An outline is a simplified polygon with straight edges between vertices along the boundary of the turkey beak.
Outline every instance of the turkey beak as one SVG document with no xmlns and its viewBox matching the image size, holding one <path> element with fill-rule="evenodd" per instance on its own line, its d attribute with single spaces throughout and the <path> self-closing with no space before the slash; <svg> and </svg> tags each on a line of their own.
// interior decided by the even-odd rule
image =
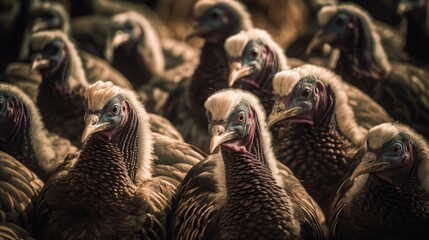
<svg viewBox="0 0 429 240">
<path fill-rule="evenodd" d="M 321 29 L 315 35 L 309 44 L 306 50 L 306 54 L 309 55 L 313 50 L 314 49 L 320 46 L 325 43 L 328 43 L 335 39 L 336 35 L 335 33 L 324 33 L 324 31 L 325 30 Z"/>
<path fill-rule="evenodd" d="M 195 37 L 200 35 L 202 34 L 209 33 L 211 30 L 211 28 L 207 26 L 199 25 L 200 26 L 196 26 L 185 38 L 185 41 L 189 41 Z"/>
<path fill-rule="evenodd" d="M 108 122 L 103 123 L 99 124 L 99 119 L 97 115 L 91 114 L 86 119 L 86 126 L 82 135 L 82 142 L 83 142 L 91 135 L 97 132 L 99 132 L 106 129 L 109 124 Z"/>
<path fill-rule="evenodd" d="M 225 132 L 225 128 L 223 126 L 219 125 L 214 125 L 211 129 L 211 136 L 210 149 L 210 153 L 213 153 L 216 148 L 223 143 L 228 141 L 234 139 L 235 135 L 235 132 L 233 131 L 229 132 Z"/>
<path fill-rule="evenodd" d="M 273 107 L 272 111 L 267 120 L 267 127 L 269 128 L 279 121 L 292 117 L 296 116 L 303 109 L 300 107 L 294 107 L 287 109 L 286 108 L 285 104 L 279 101 L 276 101 L 273 106 Z"/>
<path fill-rule="evenodd" d="M 30 72 L 34 72 L 36 70 L 44 68 L 48 66 L 49 66 L 50 62 L 48 59 L 44 59 L 42 55 L 40 54 L 36 54 L 33 58 L 31 62 L 30 68 Z"/>
<path fill-rule="evenodd" d="M 122 31 L 117 31 L 114 36 L 112 42 L 112 46 L 111 44 L 112 49 L 114 49 L 121 45 L 121 44 L 130 40 L 130 35 Z"/>
<path fill-rule="evenodd" d="M 228 86 L 231 87 L 233 86 L 236 81 L 243 77 L 247 76 L 251 73 L 252 67 L 246 65 L 242 66 L 242 64 L 238 62 L 232 62 L 230 65 L 230 71 L 228 79 Z"/>
<path fill-rule="evenodd" d="M 384 170 L 387 165 L 388 167 L 389 163 L 387 162 L 376 162 L 377 158 L 376 159 L 376 154 L 371 152 L 367 152 L 363 157 L 361 162 L 356 168 L 350 178 L 352 180 L 353 180 L 357 177 L 363 174 L 380 171 Z"/>
</svg>

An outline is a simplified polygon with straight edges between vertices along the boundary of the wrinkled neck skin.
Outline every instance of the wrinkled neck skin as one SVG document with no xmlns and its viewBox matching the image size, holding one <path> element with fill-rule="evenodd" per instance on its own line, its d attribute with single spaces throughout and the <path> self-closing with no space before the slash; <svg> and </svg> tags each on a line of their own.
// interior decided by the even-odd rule
<svg viewBox="0 0 429 240">
<path fill-rule="evenodd" d="M 22 104 L 23 103 L 15 98 L 13 99 L 15 106 L 14 108 L 13 117 L 9 117 L 6 122 L 2 123 L 0 126 L 0 150 L 5 152 L 9 154 L 18 160 L 31 170 L 36 173 L 39 177 L 43 177 L 42 175 L 42 171 L 38 166 L 31 140 L 29 112 L 27 108 Z"/>
<path fill-rule="evenodd" d="M 235 152 L 228 148 L 221 147 L 221 152 L 225 166 L 225 172 L 227 195 L 225 203 L 220 210 L 218 226 L 220 239 L 254 239 L 258 237 L 264 237 L 267 239 L 290 239 L 298 234 L 296 223 L 292 216 L 293 212 L 290 201 L 287 195 L 281 187 L 277 185 L 267 161 L 262 144 L 260 141 L 261 137 L 259 126 L 256 126 L 256 132 L 250 147 L 251 152 Z M 265 218 L 267 215 L 271 217 L 273 221 L 279 224 L 269 224 Z M 254 211 L 261 208 L 265 211 Z"/>
<path fill-rule="evenodd" d="M 265 65 L 259 73 L 255 76 L 250 75 L 239 80 L 234 83 L 234 87 L 240 88 L 253 93 L 258 96 L 261 100 L 268 115 L 272 111 L 272 107 L 274 103 L 274 99 L 273 80 L 275 74 L 281 70 L 278 64 L 278 60 L 276 55 L 267 47 L 266 51 L 268 52 L 266 62 L 265 60 Z"/>
<path fill-rule="evenodd" d="M 372 38 L 371 33 L 359 20 L 359 27 L 354 33 L 351 41 L 349 41 L 345 47 L 339 47 L 341 55 L 336 67 L 335 71 L 345 78 L 345 80 L 356 86 L 368 94 L 380 80 L 386 76 L 383 70 L 374 59 L 374 41 Z"/>
</svg>

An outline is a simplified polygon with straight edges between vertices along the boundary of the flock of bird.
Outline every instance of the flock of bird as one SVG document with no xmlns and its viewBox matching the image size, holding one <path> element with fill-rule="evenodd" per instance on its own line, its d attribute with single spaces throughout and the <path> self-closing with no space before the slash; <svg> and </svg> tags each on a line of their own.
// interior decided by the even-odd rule
<svg viewBox="0 0 429 240">
<path fill-rule="evenodd" d="M 309 25 L 286 50 L 275 41 L 268 31 L 253 27 L 251 12 L 238 0 L 198 0 L 192 8 L 196 24 L 185 40 L 199 38 L 205 41 L 200 49 L 181 40 L 163 37 L 156 20 L 146 9 L 135 3 L 120 3 L 108 0 L 90 0 L 95 3 L 93 14 L 80 17 L 71 17 L 71 7 L 59 2 L 43 1 L 0 1 L 0 42 L 16 38 L 15 48 L 5 50 L 0 63 L 0 239 L 358 239 L 429 239 L 429 135 L 429 0 L 401 0 L 397 10 L 404 20 L 402 32 L 387 24 L 377 21 L 362 7 L 356 4 L 333 1 L 313 1 Z M 20 10 L 26 18 L 11 20 Z"/>
</svg>

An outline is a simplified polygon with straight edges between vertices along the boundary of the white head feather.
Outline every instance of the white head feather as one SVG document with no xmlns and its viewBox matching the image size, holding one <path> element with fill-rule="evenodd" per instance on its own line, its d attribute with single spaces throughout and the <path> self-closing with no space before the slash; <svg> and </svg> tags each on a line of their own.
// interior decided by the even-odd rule
<svg viewBox="0 0 429 240">
<path fill-rule="evenodd" d="M 248 30 L 253 28 L 251 17 L 249 13 L 246 9 L 240 2 L 232 0 L 200 0 L 195 3 L 194 8 L 194 15 L 197 19 L 198 18 L 200 17 L 210 9 L 214 7 L 225 7 L 231 10 L 236 14 L 237 14 L 239 21 L 239 29 L 244 30 Z"/>
<path fill-rule="evenodd" d="M 380 37 L 377 30 L 372 18 L 368 12 L 357 5 L 352 3 L 345 3 L 343 4 L 326 6 L 319 10 L 317 19 L 318 19 L 319 24 L 323 26 L 326 25 L 333 16 L 340 11 L 349 13 L 359 18 L 362 24 L 367 27 L 371 39 L 374 47 L 373 52 L 374 58 L 378 65 L 383 69 L 385 73 L 389 73 L 392 68 L 383 47 L 381 43 Z"/>
<path fill-rule="evenodd" d="M 111 99 L 119 94 L 123 96 L 130 104 L 138 118 L 138 141 L 139 145 L 138 150 L 138 168 L 136 176 L 136 183 L 146 180 L 152 177 L 153 161 L 152 155 L 153 151 L 152 138 L 152 134 L 150 129 L 149 116 L 143 105 L 138 99 L 137 95 L 133 91 L 119 87 L 110 82 L 97 81 L 97 82 L 89 86 L 86 91 L 85 96 L 88 102 L 88 107 L 92 110 L 100 110 Z"/>
<path fill-rule="evenodd" d="M 272 141 L 271 134 L 266 125 L 266 114 L 263 106 L 257 97 L 251 93 L 238 89 L 225 89 L 217 92 L 210 96 L 206 101 L 204 107 L 212 114 L 212 118 L 217 120 L 226 119 L 240 102 L 245 101 L 255 111 L 260 128 L 264 153 L 272 173 L 278 185 L 282 186 L 283 181 L 279 173 L 278 162 L 274 155 L 272 147 Z M 219 199 L 223 199 L 226 195 L 225 168 L 223 161 L 218 161 L 216 167 L 214 174 L 218 184 L 218 193 Z"/>
<path fill-rule="evenodd" d="M 37 162 L 37 164 L 45 173 L 49 173 L 53 171 L 57 166 L 58 162 L 56 160 L 56 153 L 55 153 L 52 141 L 48 137 L 48 133 L 42 120 L 41 114 L 35 105 L 32 101 L 22 90 L 17 87 L 8 84 L 4 84 L 0 83 L 0 92 L 10 92 L 22 101 L 22 102 L 27 108 L 29 112 L 30 136 L 31 141 Z"/>
<path fill-rule="evenodd" d="M 275 93 L 281 96 L 285 96 L 289 95 L 299 80 L 307 76 L 313 76 L 331 88 L 335 95 L 336 102 L 335 104 L 337 124 L 341 130 L 354 144 L 359 145 L 364 142 L 367 136 L 367 130 L 357 124 L 354 113 L 348 102 L 348 96 L 345 90 L 344 83 L 340 76 L 325 68 L 307 64 L 290 70 L 285 70 L 276 74 L 273 81 L 273 86 Z"/>
<path fill-rule="evenodd" d="M 277 57 L 280 69 L 287 69 L 288 67 L 287 63 L 287 59 L 282 48 L 274 41 L 269 33 L 264 30 L 255 28 L 247 31 L 243 31 L 228 38 L 225 42 L 224 46 L 225 50 L 230 57 L 241 57 L 245 48 L 250 41 L 260 41 L 267 46 L 274 52 Z"/>
<path fill-rule="evenodd" d="M 141 14 L 133 11 L 128 11 L 130 12 L 125 12 L 114 15 L 111 20 L 113 24 L 122 24 L 128 21 L 138 24 L 142 29 L 143 33 L 141 41 L 142 49 L 147 60 L 152 70 L 159 74 L 163 72 L 165 68 L 165 60 L 162 51 L 160 43 L 160 39 L 157 33 L 154 29 L 150 22 Z M 110 35 L 107 37 L 108 43 L 108 48 L 110 44 L 111 39 L 114 37 Z"/>
<path fill-rule="evenodd" d="M 55 40 L 60 39 L 65 45 L 68 52 L 68 56 L 70 59 L 70 67 L 68 79 L 67 84 L 70 89 L 73 89 L 77 86 L 81 86 L 85 87 L 89 85 L 82 65 L 82 62 L 77 50 L 74 45 L 69 39 L 67 35 L 63 32 L 59 31 L 42 31 L 36 33 L 31 36 L 30 43 L 31 49 L 35 51 L 41 51 L 49 44 Z"/>
</svg>

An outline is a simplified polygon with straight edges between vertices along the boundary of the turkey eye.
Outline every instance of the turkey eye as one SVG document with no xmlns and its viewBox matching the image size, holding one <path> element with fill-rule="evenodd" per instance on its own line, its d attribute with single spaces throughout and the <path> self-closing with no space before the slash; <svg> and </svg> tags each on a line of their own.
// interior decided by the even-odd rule
<svg viewBox="0 0 429 240">
<path fill-rule="evenodd" d="M 245 117 L 244 113 L 242 113 L 237 117 L 236 122 L 240 124 L 244 122 L 245 118 Z"/>
<path fill-rule="evenodd" d="M 116 115 L 118 113 L 119 109 L 120 108 L 116 105 L 112 107 L 109 112 L 110 112 L 111 115 Z"/>
<path fill-rule="evenodd" d="M 392 153 L 397 154 L 399 154 L 400 153 L 402 149 L 401 145 L 397 144 L 392 148 L 391 152 L 392 150 Z"/>
<path fill-rule="evenodd" d="M 220 18 L 220 14 L 217 12 L 213 12 L 210 14 L 210 18 L 213 20 L 218 20 Z"/>
<path fill-rule="evenodd" d="M 338 26 L 342 26 L 344 23 L 344 19 L 340 18 L 336 18 L 335 20 L 335 24 Z"/>
<path fill-rule="evenodd" d="M 301 90 L 300 95 L 301 97 L 306 98 L 310 97 L 311 93 L 311 89 L 309 88 L 305 88 Z"/>
<path fill-rule="evenodd" d="M 254 58 L 258 57 L 259 53 L 258 49 L 255 48 L 251 50 L 250 56 L 253 58 Z"/>
<path fill-rule="evenodd" d="M 51 55 L 56 55 L 58 54 L 60 50 L 59 47 L 55 46 L 51 47 L 48 51 L 48 53 Z"/>
</svg>

